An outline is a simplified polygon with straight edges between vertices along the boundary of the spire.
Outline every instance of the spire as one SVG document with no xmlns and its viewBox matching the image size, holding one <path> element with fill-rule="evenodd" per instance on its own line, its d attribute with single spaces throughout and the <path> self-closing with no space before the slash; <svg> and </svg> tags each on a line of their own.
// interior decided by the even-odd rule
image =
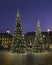
<svg viewBox="0 0 52 65">
<path fill-rule="evenodd" d="M 20 17 L 20 11 L 18 7 L 17 16 L 18 17 Z"/>
<path fill-rule="evenodd" d="M 40 23 L 40 19 L 38 19 L 37 27 L 36 31 L 38 34 L 38 30 L 40 34 L 41 32 Z"/>
</svg>

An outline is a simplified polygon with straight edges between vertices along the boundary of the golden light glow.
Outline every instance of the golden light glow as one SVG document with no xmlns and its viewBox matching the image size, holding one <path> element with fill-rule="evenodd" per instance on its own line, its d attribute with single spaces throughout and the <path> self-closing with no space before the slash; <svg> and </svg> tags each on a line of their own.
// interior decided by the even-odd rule
<svg viewBox="0 0 52 65">
<path fill-rule="evenodd" d="M 49 29 L 48 27 L 47 32 L 50 32 L 50 28 Z"/>
</svg>

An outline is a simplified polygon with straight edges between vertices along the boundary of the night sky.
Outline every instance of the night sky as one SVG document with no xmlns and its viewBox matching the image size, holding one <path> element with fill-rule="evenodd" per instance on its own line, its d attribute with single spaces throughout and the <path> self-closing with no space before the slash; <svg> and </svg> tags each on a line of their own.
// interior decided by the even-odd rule
<svg viewBox="0 0 52 65">
<path fill-rule="evenodd" d="M 0 33 L 2 33 L 6 31 L 6 29 L 10 29 L 12 35 L 14 33 L 15 23 L 16 23 L 16 19 L 18 8 L 20 9 L 21 17 L 21 23 L 23 30 L 24 34 L 28 32 L 32 32 L 36 31 L 36 27 L 38 19 L 40 19 L 41 30 L 43 31 L 47 31 L 47 28 L 50 28 L 52 32 L 52 0 L 0 0 Z"/>
</svg>

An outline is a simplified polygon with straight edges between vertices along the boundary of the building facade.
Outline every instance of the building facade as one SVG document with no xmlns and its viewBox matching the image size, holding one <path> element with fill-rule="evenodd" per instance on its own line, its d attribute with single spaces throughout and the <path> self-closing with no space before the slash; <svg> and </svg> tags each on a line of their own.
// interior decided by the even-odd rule
<svg viewBox="0 0 52 65">
<path fill-rule="evenodd" d="M 43 43 L 45 46 L 45 48 L 52 47 L 52 32 L 49 32 L 49 35 L 48 32 L 42 32 Z M 30 42 L 31 44 L 32 45 L 33 45 L 35 41 L 35 34 L 37 33 L 33 32 L 27 32 L 29 33 L 25 34 L 25 38 L 26 44 L 29 49 L 30 46 Z"/>
<path fill-rule="evenodd" d="M 9 49 L 11 47 L 12 41 L 12 35 L 11 35 L 9 30 L 8 30 L 4 33 L 0 33 L 0 49 Z"/>
<path fill-rule="evenodd" d="M 4 49 L 2 48 L 6 49 L 10 49 L 11 48 L 12 40 L 13 37 L 8 30 L 4 33 L 0 33 L 0 49 Z M 26 47 L 29 47 L 26 49 L 32 51 L 32 45 L 34 44 L 35 40 L 35 34 L 37 33 L 33 32 L 28 32 L 28 33 L 24 35 L 26 44 Z M 49 34 L 46 32 L 42 32 L 43 44 L 47 47 L 51 46 L 49 47 L 52 48 L 52 32 L 49 32 Z"/>
<path fill-rule="evenodd" d="M 25 39 L 26 43 L 27 51 L 32 51 L 32 46 L 34 42 L 35 37 L 35 33 L 33 32 L 27 32 L 29 33 L 25 34 Z"/>
</svg>

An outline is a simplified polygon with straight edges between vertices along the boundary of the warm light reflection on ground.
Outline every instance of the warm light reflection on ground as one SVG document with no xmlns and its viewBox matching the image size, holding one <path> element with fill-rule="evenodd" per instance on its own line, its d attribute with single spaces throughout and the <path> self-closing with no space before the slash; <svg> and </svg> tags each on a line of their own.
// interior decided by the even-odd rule
<svg viewBox="0 0 52 65">
<path fill-rule="evenodd" d="M 52 53 L 47 52 L 43 53 L 26 53 L 22 54 L 18 53 L 4 52 L 0 52 L 0 64 L 3 65 L 52 65 Z"/>
</svg>

